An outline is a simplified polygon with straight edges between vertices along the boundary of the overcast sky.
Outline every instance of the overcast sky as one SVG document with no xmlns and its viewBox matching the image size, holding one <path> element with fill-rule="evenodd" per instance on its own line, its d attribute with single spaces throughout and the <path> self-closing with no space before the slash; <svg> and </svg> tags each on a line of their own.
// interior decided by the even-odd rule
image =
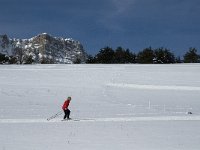
<svg viewBox="0 0 200 150">
<path fill-rule="evenodd" d="M 91 54 L 96 54 L 102 47 L 109 46 L 115 49 L 116 47 L 121 46 L 124 48 L 128 48 L 133 51 L 137 52 L 145 48 L 150 46 L 153 48 L 163 47 L 171 49 L 176 55 L 182 55 L 191 47 L 196 47 L 200 53 L 200 0 L 0 0 L 0 34 L 6 34 L 12 38 L 29 38 L 43 32 L 49 33 L 50 35 L 69 38 L 70 37 L 80 41 L 83 45 L 86 51 Z"/>
</svg>

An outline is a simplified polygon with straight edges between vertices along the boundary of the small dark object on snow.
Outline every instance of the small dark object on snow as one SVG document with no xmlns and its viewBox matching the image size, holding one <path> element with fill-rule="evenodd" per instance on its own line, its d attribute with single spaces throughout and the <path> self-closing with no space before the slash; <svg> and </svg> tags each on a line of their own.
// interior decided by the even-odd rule
<svg viewBox="0 0 200 150">
<path fill-rule="evenodd" d="M 194 114 L 191 112 L 187 112 L 187 114 Z"/>
</svg>

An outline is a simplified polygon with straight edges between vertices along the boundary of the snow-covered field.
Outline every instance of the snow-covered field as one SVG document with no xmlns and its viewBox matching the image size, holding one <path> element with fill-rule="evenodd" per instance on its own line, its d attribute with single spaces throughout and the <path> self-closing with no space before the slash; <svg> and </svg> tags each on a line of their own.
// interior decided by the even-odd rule
<svg viewBox="0 0 200 150">
<path fill-rule="evenodd" d="M 72 150 L 154 150 L 200 150 L 200 64 L 178 64 L 176 65 L 0 65 L 0 150 L 61 150 L 65 149 Z M 72 96 L 72 101 L 70 107 L 72 118 L 80 119 L 80 121 L 61 121 L 63 115 L 49 121 L 45 119 L 60 111 L 64 101 L 68 96 Z M 191 112 L 194 114 L 187 114 Z"/>
</svg>

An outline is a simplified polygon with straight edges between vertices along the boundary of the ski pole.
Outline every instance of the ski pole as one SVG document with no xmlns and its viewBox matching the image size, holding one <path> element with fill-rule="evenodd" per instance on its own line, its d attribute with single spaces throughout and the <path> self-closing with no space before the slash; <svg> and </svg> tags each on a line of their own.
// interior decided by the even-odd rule
<svg viewBox="0 0 200 150">
<path fill-rule="evenodd" d="M 62 114 L 62 111 L 59 112 L 52 116 L 46 119 L 48 120 L 48 121 L 57 117 Z"/>
<path fill-rule="evenodd" d="M 62 114 L 62 111 L 59 111 L 59 112 L 55 114 L 48 118 L 47 119 L 48 121 L 57 117 Z"/>
</svg>

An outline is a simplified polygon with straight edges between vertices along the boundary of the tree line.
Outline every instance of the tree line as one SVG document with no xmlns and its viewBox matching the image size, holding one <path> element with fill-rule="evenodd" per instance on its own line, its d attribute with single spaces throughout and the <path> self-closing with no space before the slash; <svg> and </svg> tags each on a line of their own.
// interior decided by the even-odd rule
<svg viewBox="0 0 200 150">
<path fill-rule="evenodd" d="M 94 56 L 89 55 L 86 63 L 93 64 L 124 64 L 129 63 L 148 64 L 162 64 L 181 63 L 200 63 L 200 56 L 197 52 L 197 49 L 195 48 L 189 48 L 189 49 L 184 55 L 182 60 L 180 57 L 176 57 L 170 50 L 162 47 L 160 48 L 153 49 L 150 47 L 146 48 L 139 52 L 137 54 L 132 52 L 128 49 L 124 49 L 121 47 L 119 47 L 114 50 L 110 47 L 106 47 L 101 49 L 100 49 L 99 53 Z"/>
<path fill-rule="evenodd" d="M 180 57 L 176 57 L 170 50 L 162 47 L 160 48 L 153 49 L 150 47 L 144 49 L 136 54 L 128 49 L 125 49 L 121 47 L 119 47 L 114 50 L 110 47 L 106 47 L 101 49 L 100 50 L 94 57 L 92 55 L 88 55 L 87 59 L 85 63 L 92 64 L 126 64 L 130 63 L 147 64 L 161 64 L 182 63 L 200 63 L 200 56 L 197 52 L 197 48 L 189 48 L 189 49 L 184 55 L 182 60 Z M 9 56 L 0 53 L 0 64 L 30 64 L 34 63 L 34 60 L 32 55 L 25 55 L 25 53 L 19 48 L 18 47 L 15 51 L 15 56 Z M 54 62 L 51 59 L 43 57 L 39 62 L 39 63 L 44 64 L 50 64 Z M 80 63 L 82 62 L 77 60 L 75 63 Z"/>
</svg>

